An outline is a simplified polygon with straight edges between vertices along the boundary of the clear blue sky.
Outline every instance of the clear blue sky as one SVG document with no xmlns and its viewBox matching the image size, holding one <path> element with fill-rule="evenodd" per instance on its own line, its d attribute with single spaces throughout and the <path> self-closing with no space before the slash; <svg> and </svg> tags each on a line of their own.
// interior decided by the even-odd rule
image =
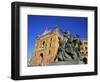
<svg viewBox="0 0 100 82">
<path fill-rule="evenodd" d="M 88 19 L 87 17 L 74 17 L 60 16 L 50 16 L 36 15 L 28 15 L 28 57 L 29 59 L 32 55 L 32 53 L 36 39 L 36 37 L 44 32 L 47 27 L 52 31 L 53 31 L 54 27 L 54 26 L 58 26 L 59 29 L 70 31 L 73 35 L 77 35 L 76 34 L 80 35 L 80 39 L 81 38 L 87 39 L 87 31 L 88 33 L 87 29 Z"/>
</svg>

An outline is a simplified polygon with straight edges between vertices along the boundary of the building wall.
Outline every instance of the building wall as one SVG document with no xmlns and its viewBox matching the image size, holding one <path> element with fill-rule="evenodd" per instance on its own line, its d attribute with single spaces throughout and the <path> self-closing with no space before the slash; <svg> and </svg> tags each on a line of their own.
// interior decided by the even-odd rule
<svg viewBox="0 0 100 82">
<path fill-rule="evenodd" d="M 81 40 L 82 43 L 80 52 L 82 55 L 83 60 L 86 64 L 88 60 L 88 41 L 86 40 Z"/>
<path fill-rule="evenodd" d="M 58 42 L 59 40 L 58 39 L 59 35 L 58 28 L 56 28 L 55 27 L 54 32 L 51 32 L 37 38 L 36 40 L 35 49 L 33 53 L 32 57 L 29 63 L 31 65 L 44 65 L 48 64 L 52 62 L 54 62 L 54 60 L 56 56 L 59 45 Z"/>
</svg>

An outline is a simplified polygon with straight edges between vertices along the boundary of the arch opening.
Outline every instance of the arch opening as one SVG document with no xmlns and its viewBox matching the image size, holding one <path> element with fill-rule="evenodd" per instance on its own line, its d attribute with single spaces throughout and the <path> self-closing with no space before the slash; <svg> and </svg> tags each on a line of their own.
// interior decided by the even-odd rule
<svg viewBox="0 0 100 82">
<path fill-rule="evenodd" d="M 87 64 L 87 58 L 85 56 L 83 59 L 84 64 Z"/>
</svg>

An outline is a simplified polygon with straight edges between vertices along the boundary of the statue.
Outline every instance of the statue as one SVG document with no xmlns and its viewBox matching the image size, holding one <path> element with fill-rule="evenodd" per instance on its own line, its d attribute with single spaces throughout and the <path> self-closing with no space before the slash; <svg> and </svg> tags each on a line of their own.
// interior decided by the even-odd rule
<svg viewBox="0 0 100 82">
<path fill-rule="evenodd" d="M 82 61 L 82 58 L 80 52 L 80 46 L 81 42 L 79 36 L 80 35 L 76 35 L 75 37 L 71 35 L 71 33 L 67 31 L 62 31 L 63 36 L 63 40 L 59 40 L 59 46 L 56 58 L 58 61 L 74 61 L 72 60 L 77 61 Z"/>
<path fill-rule="evenodd" d="M 76 35 L 75 39 L 73 40 L 75 48 L 74 46 L 75 50 L 75 52 L 76 52 L 79 59 L 80 60 L 82 60 L 82 57 L 80 53 L 80 48 L 81 42 L 79 36 L 80 35 Z"/>
<path fill-rule="evenodd" d="M 68 55 L 65 50 L 66 46 L 65 48 L 66 44 L 67 43 L 63 41 L 59 41 L 59 46 L 57 54 L 58 61 L 61 61 L 72 60 L 71 56 Z"/>
</svg>

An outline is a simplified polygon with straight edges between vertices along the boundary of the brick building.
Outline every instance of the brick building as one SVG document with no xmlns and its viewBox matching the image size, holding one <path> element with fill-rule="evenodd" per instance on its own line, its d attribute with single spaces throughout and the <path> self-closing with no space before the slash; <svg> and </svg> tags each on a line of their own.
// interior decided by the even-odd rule
<svg viewBox="0 0 100 82">
<path fill-rule="evenodd" d="M 86 40 L 81 40 L 82 44 L 81 45 L 80 54 L 81 52 L 84 63 L 88 64 L 87 63 L 88 59 L 88 41 Z"/>
<path fill-rule="evenodd" d="M 58 30 L 58 29 L 59 28 L 55 27 L 53 32 L 52 32 L 48 29 L 45 30 L 43 34 L 42 34 L 38 37 L 37 37 L 34 51 L 32 55 L 32 57 L 29 62 L 29 65 L 44 65 L 48 64 L 55 61 L 54 60 L 54 59 L 57 53 L 57 50 L 59 46 L 58 41 L 58 37 L 60 36 Z"/>
</svg>

